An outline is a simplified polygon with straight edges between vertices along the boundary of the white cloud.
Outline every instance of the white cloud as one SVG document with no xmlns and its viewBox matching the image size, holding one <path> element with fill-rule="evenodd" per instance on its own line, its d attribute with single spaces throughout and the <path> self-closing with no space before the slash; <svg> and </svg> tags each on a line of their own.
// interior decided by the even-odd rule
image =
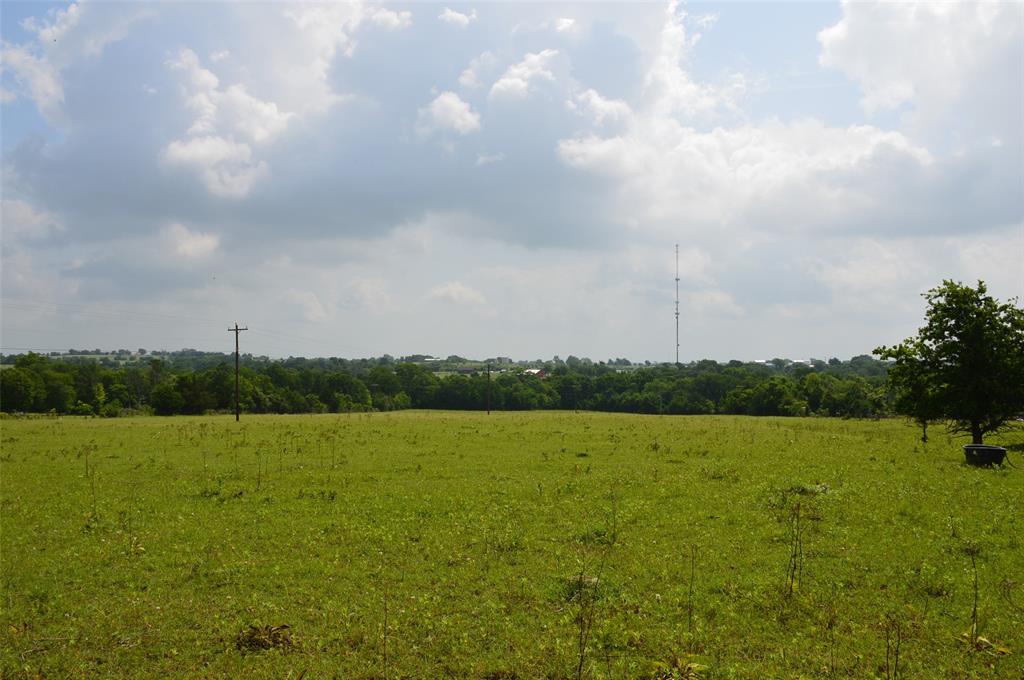
<svg viewBox="0 0 1024 680">
<path fill-rule="evenodd" d="M 494 83 L 490 91 L 490 97 L 501 97 L 520 98 L 528 96 L 532 82 L 536 80 L 554 81 L 554 75 L 550 68 L 551 61 L 559 54 L 558 50 L 546 49 L 536 53 L 527 53 L 521 61 L 508 67 L 500 79 Z"/>
<path fill-rule="evenodd" d="M 555 23 L 555 27 L 558 32 L 567 32 L 573 30 L 575 24 L 575 20 L 571 18 L 559 18 Z"/>
<path fill-rule="evenodd" d="M 1007 133 L 1020 139 L 1022 107 L 1020 96 L 1007 99 L 1007 92 L 1021 92 L 1021 63 L 1024 56 L 1024 23 L 1019 2 L 843 2 L 841 20 L 817 34 L 821 45 L 820 64 L 837 69 L 858 83 L 863 94 L 861 106 L 869 114 L 911 106 L 915 124 L 939 130 L 948 140 L 951 133 L 973 137 Z"/>
<path fill-rule="evenodd" d="M 481 79 L 482 75 L 492 70 L 497 63 L 497 57 L 489 51 L 485 51 L 471 61 L 467 68 L 463 70 L 458 79 L 460 86 L 469 89 L 478 87 L 482 84 Z"/>
<path fill-rule="evenodd" d="M 38 240 L 63 230 L 63 226 L 56 216 L 46 211 L 38 210 L 23 200 L 0 198 L 0 228 L 2 232 L 4 241 L 17 240 Z"/>
<path fill-rule="evenodd" d="M 660 115 L 707 115 L 716 111 L 722 103 L 713 88 L 693 81 L 681 64 L 700 37 L 698 33 L 688 38 L 683 19 L 685 15 L 677 9 L 677 3 L 673 0 L 667 7 L 654 61 L 646 75 L 645 90 Z"/>
<path fill-rule="evenodd" d="M 393 308 L 394 304 L 386 283 L 378 278 L 372 277 L 356 278 L 349 284 L 347 294 L 347 305 L 377 313 L 386 311 Z"/>
<path fill-rule="evenodd" d="M 428 294 L 429 298 L 443 299 L 461 305 L 482 305 L 486 304 L 486 299 L 480 292 L 458 281 L 452 281 L 433 287 Z"/>
<path fill-rule="evenodd" d="M 371 13 L 370 20 L 377 26 L 390 30 L 398 30 L 407 28 L 412 25 L 412 15 L 410 11 L 403 11 L 397 12 L 383 8 L 378 8 Z"/>
<path fill-rule="evenodd" d="M 288 304 L 298 306 L 304 320 L 308 322 L 320 322 L 328 319 L 329 315 L 327 310 L 317 295 L 313 291 L 292 289 L 287 291 L 284 296 Z"/>
<path fill-rule="evenodd" d="M 252 151 L 249 145 L 218 136 L 196 136 L 185 141 L 177 140 L 172 142 L 164 149 L 164 157 L 170 164 L 183 166 L 192 168 L 199 173 L 208 191 L 214 195 L 230 198 L 240 198 L 247 195 L 256 181 L 268 173 L 268 165 L 262 161 L 255 161 L 252 157 Z"/>
<path fill-rule="evenodd" d="M 501 152 L 496 154 L 479 154 L 476 163 L 478 167 L 500 162 L 505 159 L 505 155 Z"/>
<path fill-rule="evenodd" d="M 887 210 L 890 196 L 863 181 L 889 165 L 897 172 L 925 171 L 932 162 L 929 152 L 914 145 L 901 134 L 866 126 L 836 129 L 808 119 L 790 124 L 775 122 L 702 132 L 685 126 L 675 120 L 646 113 L 633 118 L 626 133 L 610 137 L 586 136 L 563 140 L 557 150 L 567 165 L 611 178 L 617 183 L 616 199 L 623 224 L 634 218 L 651 229 L 657 224 L 725 225 L 768 228 L 790 232 L 846 228 L 862 217 Z"/>
<path fill-rule="evenodd" d="M 24 94 L 31 98 L 42 115 L 52 121 L 59 118 L 64 101 L 63 86 L 57 69 L 44 57 L 34 56 L 27 48 L 4 44 L 0 53 L 0 63 L 3 69 L 11 72 L 14 80 Z M 6 92 L 7 101 L 12 101 L 17 95 L 13 92 Z"/>
<path fill-rule="evenodd" d="M 150 15 L 151 11 L 144 8 L 136 8 L 128 12 L 93 6 L 93 3 L 77 2 L 51 13 L 51 20 L 47 21 L 31 17 L 21 24 L 26 30 L 36 34 L 38 42 L 59 68 L 69 66 L 78 56 L 95 57 L 101 54 L 105 46 L 123 39 L 131 25 L 140 19 Z"/>
<path fill-rule="evenodd" d="M 462 28 L 465 28 L 471 23 L 476 21 L 477 17 L 475 9 L 466 14 L 445 7 L 441 14 L 437 16 L 440 21 Z"/>
<path fill-rule="evenodd" d="M 623 100 L 605 98 L 593 89 L 588 89 L 576 96 L 574 104 L 591 116 L 596 124 L 600 125 L 606 120 L 616 121 L 628 119 L 632 113 L 630 106 Z"/>
<path fill-rule="evenodd" d="M 215 195 L 238 198 L 247 195 L 253 185 L 269 168 L 264 161 L 254 160 L 252 144 L 267 143 L 286 129 L 295 114 L 280 111 L 275 103 L 261 100 L 249 94 L 241 83 L 221 90 L 219 78 L 212 72 L 202 67 L 196 54 L 191 49 L 183 49 L 176 58 L 167 62 L 170 69 L 184 73 L 183 93 L 187 107 L 195 116 L 186 139 L 174 140 L 165 148 L 164 156 L 170 163 L 192 167 L 200 174 L 208 190 Z M 237 141 L 235 137 L 249 140 L 247 142 Z"/>
<path fill-rule="evenodd" d="M 219 244 L 219 236 L 215 234 L 196 232 L 190 230 L 180 223 L 173 223 L 165 228 L 162 233 L 164 239 L 174 253 L 186 258 L 204 258 L 210 256 L 217 248 Z"/>
<path fill-rule="evenodd" d="M 690 292 L 682 296 L 681 302 L 688 312 L 708 316 L 740 316 L 744 313 L 742 307 L 738 305 L 731 294 L 721 290 L 710 289 Z"/>
<path fill-rule="evenodd" d="M 185 93 L 186 104 L 197 116 L 188 133 L 195 135 L 211 134 L 221 131 L 227 134 L 246 137 L 255 142 L 265 142 L 284 131 L 295 114 L 281 111 L 275 103 L 261 100 L 248 93 L 244 85 L 235 84 L 224 90 L 219 89 L 219 80 L 215 74 L 201 66 L 197 56 L 192 50 L 183 49 L 177 59 L 167 62 L 171 69 L 186 72 Z"/>
<path fill-rule="evenodd" d="M 218 50 L 220 51 L 211 52 L 209 55 L 209 60 L 213 63 L 217 63 L 225 60 L 229 58 L 231 54 L 229 50 Z"/>
<path fill-rule="evenodd" d="M 450 130 L 462 135 L 480 131 L 480 115 L 472 110 L 469 104 L 463 100 L 454 92 L 446 91 L 437 96 L 427 107 L 419 109 L 417 127 L 420 133 L 425 135 L 433 132 Z"/>
<path fill-rule="evenodd" d="M 282 93 L 278 101 L 285 101 L 288 107 L 297 111 L 322 112 L 345 98 L 334 92 L 329 82 L 329 72 L 337 53 L 351 58 L 357 47 L 356 34 L 367 22 L 385 30 L 401 30 L 411 26 L 411 13 L 407 11 L 397 12 L 359 2 L 339 2 L 323 4 L 298 4 L 290 6 L 282 12 L 298 31 L 297 40 L 276 40 L 269 45 L 268 66 L 274 70 L 274 86 Z"/>
<path fill-rule="evenodd" d="M 10 71 L 21 92 L 8 95 L 21 94 L 29 97 L 43 116 L 52 123 L 63 123 L 64 89 L 61 71 L 86 59 L 97 58 L 107 45 L 125 38 L 132 24 L 152 14 L 152 9 L 139 6 L 118 6 L 111 3 L 73 3 L 65 8 L 50 11 L 47 19 L 30 17 L 22 22 L 22 28 L 35 37 L 29 44 L 17 45 L 4 42 L 0 51 L 0 70 Z"/>
</svg>

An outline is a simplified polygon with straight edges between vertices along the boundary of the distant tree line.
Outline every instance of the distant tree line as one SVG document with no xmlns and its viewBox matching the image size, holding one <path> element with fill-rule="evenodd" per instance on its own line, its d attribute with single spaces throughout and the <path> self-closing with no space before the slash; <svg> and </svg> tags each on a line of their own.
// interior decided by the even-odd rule
<svg viewBox="0 0 1024 680">
<path fill-rule="evenodd" d="M 820 415 L 842 417 L 875 417 L 892 413 L 892 403 L 885 386 L 887 363 L 862 355 L 847 361 L 792 363 L 780 360 L 764 363 L 700 361 L 692 364 L 632 366 L 625 360 L 598 362 L 572 357 L 539 363 L 542 376 L 507 364 L 487 375 L 485 366 L 440 373 L 429 361 L 405 362 L 389 357 L 356 360 L 294 358 L 278 360 L 243 355 L 240 383 L 240 407 L 248 413 L 305 413 L 383 411 L 409 408 L 475 410 L 571 409 L 656 414 L 742 414 L 758 416 Z M 31 353 L 0 358 L 0 407 L 2 411 L 110 416 L 137 413 L 168 415 L 231 411 L 234 403 L 233 355 L 193 352 L 181 355 L 163 354 L 124 364 L 107 364 L 88 359 L 64 360 Z"/>
</svg>

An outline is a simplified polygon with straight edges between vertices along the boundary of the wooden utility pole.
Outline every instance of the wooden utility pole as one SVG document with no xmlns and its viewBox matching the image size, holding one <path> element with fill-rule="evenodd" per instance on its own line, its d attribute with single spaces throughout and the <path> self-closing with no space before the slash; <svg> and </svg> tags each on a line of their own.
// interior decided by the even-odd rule
<svg viewBox="0 0 1024 680">
<path fill-rule="evenodd" d="M 229 327 L 228 332 L 234 332 L 236 348 L 235 355 L 235 407 L 236 423 L 240 418 L 239 379 L 239 333 L 243 331 L 247 331 L 248 327 L 240 328 L 236 321 L 233 329 Z"/>
</svg>

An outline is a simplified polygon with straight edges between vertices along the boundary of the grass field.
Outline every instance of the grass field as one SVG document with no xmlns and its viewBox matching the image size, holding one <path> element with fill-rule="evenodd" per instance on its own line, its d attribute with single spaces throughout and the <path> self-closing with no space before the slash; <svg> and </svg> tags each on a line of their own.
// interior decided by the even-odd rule
<svg viewBox="0 0 1024 680">
<path fill-rule="evenodd" d="M 1014 446 L 1009 469 L 981 470 L 962 466 L 961 445 L 936 429 L 926 449 L 905 422 L 713 417 L 650 417 L 608 414 L 403 412 L 361 415 L 176 418 L 3 420 L 0 478 L 2 613 L 0 676 L 64 678 L 137 677 L 356 678 L 1013 678 L 1024 678 L 1024 430 L 992 439 Z"/>
</svg>

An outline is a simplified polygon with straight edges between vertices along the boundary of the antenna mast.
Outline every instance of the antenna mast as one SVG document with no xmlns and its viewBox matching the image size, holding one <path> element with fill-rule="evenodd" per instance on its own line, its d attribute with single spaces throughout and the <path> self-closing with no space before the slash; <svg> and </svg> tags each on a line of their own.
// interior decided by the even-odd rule
<svg viewBox="0 0 1024 680">
<path fill-rule="evenodd" d="M 679 245 L 676 243 L 675 248 L 675 326 L 676 336 L 675 359 L 677 366 L 679 362 L 679 281 Z"/>
</svg>

